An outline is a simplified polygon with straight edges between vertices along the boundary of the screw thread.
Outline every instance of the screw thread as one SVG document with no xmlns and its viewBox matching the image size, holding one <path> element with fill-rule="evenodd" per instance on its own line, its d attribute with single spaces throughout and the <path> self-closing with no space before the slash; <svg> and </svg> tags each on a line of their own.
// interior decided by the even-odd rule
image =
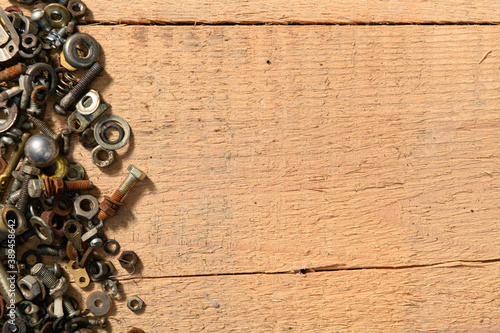
<svg viewBox="0 0 500 333">
<path fill-rule="evenodd" d="M 119 190 L 123 192 L 126 196 L 130 191 L 135 185 L 138 181 L 138 179 L 129 174 L 126 178 L 122 183 L 119 188 Z"/>
<path fill-rule="evenodd" d="M 65 110 L 72 104 L 80 97 L 81 97 L 88 87 L 99 75 L 103 71 L 103 67 L 96 61 L 90 68 L 82 77 L 78 82 L 68 94 L 62 98 L 59 104 L 61 108 Z"/>
<path fill-rule="evenodd" d="M 36 276 L 50 289 L 54 288 L 57 284 L 57 279 L 55 275 L 51 272 L 41 263 L 36 263 L 31 269 L 31 273 Z"/>
<path fill-rule="evenodd" d="M 93 188 L 93 184 L 91 181 L 87 180 L 81 180 L 79 181 L 64 181 L 65 189 L 65 190 L 69 192 L 78 191 L 90 190 Z"/>
<path fill-rule="evenodd" d="M 60 252 L 58 248 L 56 247 L 51 246 L 47 245 L 39 245 L 36 250 L 38 254 L 43 255 L 55 256 L 59 256 Z"/>
<path fill-rule="evenodd" d="M 100 326 L 101 328 L 105 328 L 107 323 L 107 322 L 105 318 L 88 318 L 88 325 L 93 326 Z"/>
<path fill-rule="evenodd" d="M 26 214 L 28 208 L 29 194 L 28 190 L 29 178 L 25 177 L 22 183 L 22 186 L 20 192 L 19 198 L 17 203 L 16 206 L 23 214 Z"/>
<path fill-rule="evenodd" d="M 53 140 L 57 140 L 58 139 L 58 135 L 43 121 L 39 119 L 28 114 L 27 116 L 29 121 L 33 123 L 36 128 L 37 128 L 46 135 L 53 139 Z"/>
<path fill-rule="evenodd" d="M 68 314 L 69 315 L 73 314 L 76 310 L 73 304 L 69 298 L 65 297 L 63 297 L 63 305 L 64 309 Z"/>
<path fill-rule="evenodd" d="M 9 67 L 2 71 L 0 71 L 0 82 L 10 81 L 11 80 L 18 77 L 23 74 L 26 71 L 27 65 L 22 63 Z"/>
</svg>

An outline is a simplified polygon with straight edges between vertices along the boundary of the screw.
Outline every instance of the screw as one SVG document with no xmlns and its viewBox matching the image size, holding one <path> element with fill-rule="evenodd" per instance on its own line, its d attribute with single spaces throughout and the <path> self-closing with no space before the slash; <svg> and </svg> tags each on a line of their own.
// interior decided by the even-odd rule
<svg viewBox="0 0 500 333">
<path fill-rule="evenodd" d="M 57 278 L 60 277 L 62 273 L 61 266 L 59 263 L 53 263 L 55 264 L 51 267 L 48 267 L 48 270 L 52 272 Z"/>
<path fill-rule="evenodd" d="M 54 246 L 46 245 L 38 245 L 37 249 L 36 250 L 38 254 L 42 255 L 55 256 L 64 257 L 66 254 L 64 250 L 65 249 L 61 249 Z"/>
<path fill-rule="evenodd" d="M 18 202 L 20 197 L 21 191 L 20 189 L 19 189 L 14 192 L 8 197 L 7 204 L 14 205 Z"/>
<path fill-rule="evenodd" d="M 29 200 L 29 194 L 28 189 L 29 179 L 30 178 L 26 177 L 25 178 L 22 182 L 22 186 L 20 192 L 19 198 L 17 203 L 16 206 L 23 214 L 26 214 L 28 208 Z"/>
<path fill-rule="evenodd" d="M 37 277 L 50 289 L 55 288 L 58 282 L 58 281 L 54 273 L 50 272 L 47 267 L 46 267 L 41 263 L 36 263 L 31 269 L 31 274 L 36 276 Z"/>
<path fill-rule="evenodd" d="M 100 205 L 100 209 L 98 217 L 101 221 L 105 221 L 107 219 L 111 216 L 115 215 L 122 203 L 127 194 L 128 194 L 138 181 L 143 180 L 147 175 L 133 165 L 129 165 L 127 169 L 129 172 L 129 174 L 119 187 L 118 189 L 114 191 L 111 197 L 105 196 L 104 201 Z"/>
<path fill-rule="evenodd" d="M 44 9 L 36 8 L 38 9 L 33 10 L 31 17 L 32 20 L 37 23 L 40 28 L 45 31 L 48 32 L 51 30 L 51 26 L 46 19 Z"/>
<path fill-rule="evenodd" d="M 31 98 L 30 100 L 30 104 L 29 108 L 26 109 L 26 111 L 29 115 L 34 116 L 40 116 L 40 115 L 42 112 L 40 105 L 36 104 Z"/>
<path fill-rule="evenodd" d="M 63 97 L 59 103 L 54 103 L 54 108 L 55 112 L 61 115 L 66 115 L 67 109 L 79 99 L 85 92 L 90 85 L 99 75 L 103 71 L 103 67 L 96 61 L 90 68 L 83 76 L 75 86 Z"/>
<path fill-rule="evenodd" d="M 12 97 L 24 91 L 23 90 L 20 86 L 15 86 L 0 93 L 0 102 L 3 102 L 8 100 Z"/>
<path fill-rule="evenodd" d="M 63 305 L 64 309 L 67 313 L 67 317 L 70 318 L 76 317 L 80 315 L 81 311 L 76 309 L 73 303 L 70 298 L 66 297 L 63 297 Z"/>
<path fill-rule="evenodd" d="M 67 155 L 69 154 L 70 144 L 70 137 L 71 131 L 68 129 L 62 129 L 60 134 L 63 139 L 63 151 L 62 149 L 63 155 Z"/>
<path fill-rule="evenodd" d="M 26 64 L 21 63 L 7 68 L 2 71 L 0 71 L 0 82 L 10 81 L 11 80 L 16 78 L 20 76 L 25 72 L 27 67 Z"/>
<path fill-rule="evenodd" d="M 102 328 L 105 328 L 107 324 L 107 322 L 106 318 L 90 317 L 91 318 L 87 318 L 88 322 L 88 325 L 93 326 L 98 326 Z"/>
<path fill-rule="evenodd" d="M 34 124 L 34 126 L 40 130 L 40 131 L 54 140 L 57 141 L 59 137 L 45 122 L 28 114 L 27 116 L 28 120 L 29 121 Z"/>
<path fill-rule="evenodd" d="M 52 195 L 64 192 L 75 192 L 89 190 L 93 189 L 93 184 L 90 180 L 70 181 L 65 181 L 59 177 L 53 177 L 51 178 L 47 177 L 43 180 L 37 179 L 32 179 L 30 187 L 41 187 L 45 192 L 47 198 L 52 196 Z"/>
</svg>

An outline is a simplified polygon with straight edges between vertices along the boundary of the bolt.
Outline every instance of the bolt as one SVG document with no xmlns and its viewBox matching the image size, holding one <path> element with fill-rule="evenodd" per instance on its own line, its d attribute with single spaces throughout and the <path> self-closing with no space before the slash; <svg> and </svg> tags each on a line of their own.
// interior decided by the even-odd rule
<svg viewBox="0 0 500 333">
<path fill-rule="evenodd" d="M 67 317 L 70 318 L 76 317 L 80 315 L 81 311 L 76 309 L 73 303 L 70 298 L 66 297 L 63 297 L 63 307 L 67 314 Z"/>
<path fill-rule="evenodd" d="M 56 277 L 60 277 L 62 273 L 61 266 L 59 263 L 53 263 L 55 264 L 51 267 L 48 267 L 48 270 L 52 272 Z"/>
<path fill-rule="evenodd" d="M 0 71 L 0 82 L 10 81 L 11 80 L 17 78 L 23 74 L 26 70 L 27 67 L 26 64 L 21 63 L 7 68 L 2 71 Z"/>
<path fill-rule="evenodd" d="M 0 102 L 3 102 L 8 100 L 12 97 L 24 91 L 23 90 L 20 86 L 15 86 L 0 93 Z"/>
<path fill-rule="evenodd" d="M 37 23 L 40 28 L 45 31 L 48 32 L 52 29 L 48 21 L 46 20 L 45 15 L 44 9 L 36 8 L 38 9 L 33 10 L 31 17 L 32 20 Z"/>
<path fill-rule="evenodd" d="M 29 200 L 29 195 L 28 188 L 29 180 L 27 177 L 23 180 L 18 201 L 17 202 L 16 207 L 24 214 L 26 214 L 28 208 Z"/>
<path fill-rule="evenodd" d="M 21 190 L 19 189 L 14 192 L 8 197 L 7 204 L 13 205 L 17 203 L 19 201 L 20 193 L 21 195 Z"/>
<path fill-rule="evenodd" d="M 101 221 L 105 221 L 107 219 L 111 216 L 115 215 L 122 203 L 127 194 L 128 194 L 138 181 L 143 180 L 147 175 L 133 165 L 129 165 L 127 169 L 129 172 L 129 174 L 119 187 L 118 189 L 114 191 L 111 197 L 105 196 L 104 201 L 100 205 L 100 209 L 98 217 Z"/>
<path fill-rule="evenodd" d="M 93 326 L 98 326 L 102 328 L 105 328 L 107 324 L 107 322 L 106 318 L 90 317 L 86 319 L 88 319 L 88 325 Z"/>
<path fill-rule="evenodd" d="M 43 263 L 36 263 L 31 269 L 31 274 L 34 275 L 40 279 L 47 287 L 51 289 L 57 286 L 58 282 L 58 281 L 54 273 L 50 272 L 47 267 L 45 267 Z"/>
<path fill-rule="evenodd" d="M 68 108 L 83 96 L 86 91 L 90 85 L 99 75 L 103 71 L 103 67 L 96 61 L 90 68 L 82 77 L 76 85 L 63 97 L 59 103 L 54 103 L 54 108 L 55 112 L 61 115 L 66 115 Z"/>
<path fill-rule="evenodd" d="M 37 197 L 39 190 L 40 189 L 45 192 L 47 198 L 59 193 L 68 192 L 75 192 L 89 190 L 93 189 L 93 184 L 90 180 L 70 181 L 65 181 L 59 177 L 53 177 L 51 178 L 47 177 L 42 180 L 40 179 L 31 179 L 29 187 L 33 197 Z"/>
<path fill-rule="evenodd" d="M 33 116 L 28 114 L 27 117 L 28 121 L 29 121 L 38 129 L 43 133 L 54 140 L 57 141 L 59 137 L 47 124 L 47 123 Z"/>
<path fill-rule="evenodd" d="M 69 154 L 70 144 L 70 136 L 71 132 L 70 130 L 65 128 L 61 130 L 61 134 L 60 134 L 63 139 L 63 150 L 62 148 L 63 155 L 67 155 Z"/>
<path fill-rule="evenodd" d="M 66 254 L 64 249 L 49 245 L 38 245 L 37 249 L 36 250 L 38 254 L 43 255 L 53 256 L 64 257 Z M 57 275 L 55 272 L 53 274 Z"/>
</svg>

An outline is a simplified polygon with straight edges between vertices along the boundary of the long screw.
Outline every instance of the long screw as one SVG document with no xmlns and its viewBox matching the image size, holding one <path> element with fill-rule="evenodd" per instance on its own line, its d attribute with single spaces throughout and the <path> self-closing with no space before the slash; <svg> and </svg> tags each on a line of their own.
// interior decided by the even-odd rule
<svg viewBox="0 0 500 333">
<path fill-rule="evenodd" d="M 54 140 L 57 141 L 59 137 L 47 124 L 47 123 L 33 116 L 28 114 L 27 117 L 28 121 L 29 121 L 34 124 L 35 127 L 40 130 L 40 131 Z"/>
<path fill-rule="evenodd" d="M 100 209 L 98 217 L 101 221 L 105 221 L 107 219 L 111 216 L 115 215 L 117 211 L 122 204 L 123 201 L 126 196 L 136 184 L 138 181 L 143 180 L 147 175 L 133 165 L 129 165 L 127 169 L 129 173 L 117 190 L 112 193 L 111 197 L 105 196 L 104 201 L 100 205 Z"/>
<path fill-rule="evenodd" d="M 1 71 L 0 72 L 0 82 L 2 82 L 9 81 L 18 77 L 23 74 L 26 70 L 27 67 L 26 64 L 21 63 L 7 68 Z"/>
<path fill-rule="evenodd" d="M 103 71 L 103 67 L 96 61 L 90 68 L 82 77 L 74 87 L 63 97 L 59 103 L 54 103 L 54 108 L 55 112 L 61 115 L 66 115 L 67 109 L 79 99 L 85 92 L 90 85 L 99 75 Z"/>
</svg>

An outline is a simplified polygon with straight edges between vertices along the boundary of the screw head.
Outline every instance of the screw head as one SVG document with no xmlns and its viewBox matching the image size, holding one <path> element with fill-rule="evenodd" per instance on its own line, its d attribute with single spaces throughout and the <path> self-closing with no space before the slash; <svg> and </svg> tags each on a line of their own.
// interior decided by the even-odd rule
<svg viewBox="0 0 500 333">
<path fill-rule="evenodd" d="M 127 169 L 130 174 L 134 177 L 139 180 L 143 180 L 146 178 L 146 174 L 139 169 L 132 165 L 129 165 Z"/>
<path fill-rule="evenodd" d="M 28 185 L 28 193 L 31 198 L 40 198 L 44 190 L 44 185 L 42 180 L 40 179 L 30 179 Z"/>
</svg>

